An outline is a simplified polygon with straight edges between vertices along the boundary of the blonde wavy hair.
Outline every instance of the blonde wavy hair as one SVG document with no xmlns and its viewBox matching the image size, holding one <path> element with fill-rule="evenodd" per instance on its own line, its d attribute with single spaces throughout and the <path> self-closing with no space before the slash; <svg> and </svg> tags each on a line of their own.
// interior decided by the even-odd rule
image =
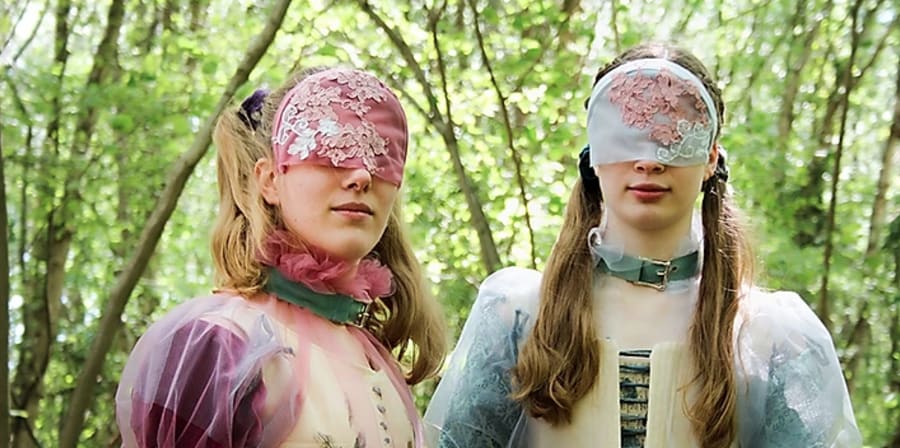
<svg viewBox="0 0 900 448">
<path fill-rule="evenodd" d="M 216 275 L 216 287 L 249 296 L 260 292 L 267 279 L 265 267 L 256 259 L 264 242 L 273 231 L 284 228 L 278 208 L 266 203 L 257 185 L 254 169 L 257 160 L 273 158 L 271 140 L 273 119 L 280 102 L 291 88 L 304 78 L 325 68 L 316 68 L 296 72 L 280 87 L 265 97 L 258 126 L 252 130 L 242 119 L 240 106 L 235 106 L 224 112 L 217 122 L 213 137 L 217 152 L 217 172 L 219 196 L 219 209 L 212 235 L 211 247 Z M 384 233 L 371 254 L 392 270 L 395 294 L 380 299 L 381 307 L 366 326 L 399 360 L 408 354 L 412 361 L 405 378 L 409 384 L 415 384 L 436 374 L 446 353 L 446 332 L 439 308 L 424 277 L 421 267 L 412 249 L 402 217 L 399 198 L 392 210 Z"/>
<path fill-rule="evenodd" d="M 557 425 L 571 423 L 573 406 L 595 385 L 599 370 L 600 357 L 593 316 L 592 289 L 584 286 L 592 283 L 593 269 L 591 255 L 585 240 L 589 230 L 601 222 L 601 194 L 598 186 L 587 185 L 579 178 L 574 184 L 558 239 L 550 254 L 541 285 L 539 314 L 531 336 L 525 342 L 513 372 L 516 387 L 512 397 L 523 403 L 529 414 Z M 750 249 L 732 200 L 726 191 L 725 181 L 715 176 L 704 184 L 701 214 L 704 232 L 702 268 L 698 302 L 689 333 L 689 347 L 696 376 L 692 380 L 699 390 L 688 411 L 693 433 L 702 447 L 708 448 L 728 446 L 736 439 L 736 386 L 732 337 L 740 290 L 752 278 Z M 691 71 L 702 81 L 715 103 L 721 124 L 725 112 L 721 93 L 700 61 L 685 50 L 668 45 L 648 44 L 629 49 L 599 71 L 594 82 L 616 67 L 628 61 L 645 58 L 665 58 Z"/>
</svg>

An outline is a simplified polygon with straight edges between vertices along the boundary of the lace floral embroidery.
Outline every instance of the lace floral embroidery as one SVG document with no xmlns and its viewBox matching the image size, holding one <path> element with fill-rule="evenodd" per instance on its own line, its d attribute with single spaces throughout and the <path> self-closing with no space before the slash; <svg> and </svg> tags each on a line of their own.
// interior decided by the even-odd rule
<svg viewBox="0 0 900 448">
<path fill-rule="evenodd" d="M 691 158 L 706 153 L 710 143 L 712 128 L 707 107 L 696 87 L 667 70 L 663 69 L 654 75 L 649 75 L 620 73 L 612 81 L 608 94 L 610 102 L 619 108 L 623 121 L 626 125 L 640 129 L 649 129 L 649 138 L 663 146 L 658 149 L 657 155 L 662 162 L 667 163 L 679 157 Z"/>
<path fill-rule="evenodd" d="M 336 166 L 348 159 L 359 159 L 370 173 L 377 171 L 376 157 L 388 154 L 389 141 L 379 135 L 374 124 L 365 118 L 372 106 L 366 102 L 385 102 L 387 91 L 376 78 L 357 71 L 327 72 L 321 79 L 301 83 L 291 94 L 289 102 L 282 111 L 281 122 L 273 138 L 275 145 L 284 145 L 294 136 L 294 140 L 287 147 L 287 153 L 303 160 L 314 154 L 328 159 Z M 359 120 L 358 124 L 341 121 L 334 107 L 353 112 Z M 339 86 L 328 86 L 322 81 L 333 81 Z"/>
<path fill-rule="evenodd" d="M 707 151 L 710 146 L 710 138 L 712 134 L 711 124 L 698 122 L 691 123 L 685 120 L 680 120 L 677 124 L 677 133 L 681 139 L 667 147 L 661 147 L 657 149 L 657 156 L 661 162 L 668 163 L 679 158 L 691 159 L 708 155 Z"/>
</svg>

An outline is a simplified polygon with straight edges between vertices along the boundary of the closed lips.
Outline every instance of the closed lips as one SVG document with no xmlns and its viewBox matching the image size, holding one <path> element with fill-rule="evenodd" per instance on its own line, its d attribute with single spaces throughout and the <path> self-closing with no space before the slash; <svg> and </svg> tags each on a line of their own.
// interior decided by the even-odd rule
<svg viewBox="0 0 900 448">
<path fill-rule="evenodd" d="M 670 189 L 663 186 L 657 184 L 647 183 L 642 183 L 638 184 L 632 185 L 627 188 L 630 190 L 645 191 L 650 192 L 663 191 L 667 191 Z"/>
<path fill-rule="evenodd" d="M 363 213 L 367 214 L 372 215 L 374 214 L 373 210 L 366 204 L 353 202 L 354 203 L 347 203 L 336 206 L 331 209 L 337 211 L 342 211 Z"/>
</svg>

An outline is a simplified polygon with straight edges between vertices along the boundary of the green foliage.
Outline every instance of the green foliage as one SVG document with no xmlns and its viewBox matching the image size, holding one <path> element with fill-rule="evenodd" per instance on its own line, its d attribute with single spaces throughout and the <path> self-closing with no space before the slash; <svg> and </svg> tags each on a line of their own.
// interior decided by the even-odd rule
<svg viewBox="0 0 900 448">
<path fill-rule="evenodd" d="M 900 291 L 897 248 L 900 204 L 896 174 L 887 188 L 886 229 L 875 253 L 865 254 L 882 154 L 888 136 L 898 62 L 897 4 L 863 0 L 853 72 L 857 77 L 850 96 L 833 233 L 824 233 L 841 112 L 826 122 L 826 111 L 852 53 L 851 3 L 826 1 L 712 2 L 681 0 L 600 3 L 515 0 L 369 2 L 377 15 L 402 37 L 416 61 L 413 65 L 356 1 L 295 2 L 276 41 L 238 97 L 263 84 L 275 88 L 292 68 L 334 64 L 352 65 L 373 70 L 397 89 L 407 110 L 412 138 L 403 195 L 404 209 L 419 257 L 442 305 L 453 336 L 458 335 L 482 279 L 487 275 L 477 233 L 441 125 L 450 121 L 463 165 L 488 220 L 502 264 L 543 267 L 558 232 L 570 188 L 577 175 L 576 156 L 585 142 L 583 105 L 596 70 L 621 49 L 647 40 L 674 41 L 694 51 L 719 78 L 729 113 L 722 139 L 730 157 L 734 192 L 754 229 L 761 278 L 769 287 L 796 290 L 815 307 L 819 303 L 825 241 L 833 242 L 828 297 L 834 338 L 851 383 L 857 419 L 869 446 L 887 445 L 900 417 L 896 321 Z M 43 9 L 34 2 L 13 2 L 0 17 L 3 48 L 0 108 L 9 212 L 12 286 L 11 361 L 14 373 L 23 339 L 25 306 L 41 296 L 35 288 L 46 271 L 43 249 L 51 217 L 64 219 L 74 236 L 67 252 L 64 289 L 53 315 L 55 331 L 39 409 L 29 420 L 41 446 L 54 446 L 59 422 L 117 274 L 122 271 L 164 183 L 166 171 L 188 147 L 265 16 L 265 7 L 253 2 L 186 2 L 129 2 L 111 74 L 97 86 L 87 83 L 107 21 L 107 5 L 78 2 L 71 14 L 67 64 L 55 63 L 53 4 L 34 39 L 15 60 Z M 149 323 L 186 298 L 207 293 L 212 283 L 207 233 L 216 211 L 215 166 L 211 154 L 197 166 L 149 266 L 122 316 L 125 326 L 109 354 L 82 437 L 83 446 L 115 446 L 114 400 L 116 379 L 132 345 Z M 790 79 L 796 74 L 798 88 L 790 106 L 791 128 L 785 136 L 780 126 Z M 93 109 L 96 120 L 89 139 L 78 130 L 78 117 Z M 417 403 L 423 410 L 435 384 L 428 382 L 415 388 Z M 862 319 L 870 330 L 851 336 Z M 24 7 L 24 19 L 14 30 L 12 21 Z M 49 134 L 55 116 L 60 118 L 57 135 Z M 476 20 L 484 42 L 476 38 Z"/>
</svg>

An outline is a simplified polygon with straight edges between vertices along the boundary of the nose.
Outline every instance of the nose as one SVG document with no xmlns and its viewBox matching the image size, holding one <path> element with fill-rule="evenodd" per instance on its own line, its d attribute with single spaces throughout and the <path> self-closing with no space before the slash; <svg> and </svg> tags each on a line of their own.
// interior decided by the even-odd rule
<svg viewBox="0 0 900 448">
<path fill-rule="evenodd" d="M 344 179 L 343 184 L 344 188 L 363 192 L 367 192 L 372 182 L 372 176 L 370 172 L 364 168 L 353 168 L 348 171 Z"/>
<path fill-rule="evenodd" d="M 655 160 L 639 160 L 634 162 L 634 170 L 640 173 L 645 174 L 657 174 L 661 173 L 665 171 L 665 167 L 666 166 Z"/>
</svg>

